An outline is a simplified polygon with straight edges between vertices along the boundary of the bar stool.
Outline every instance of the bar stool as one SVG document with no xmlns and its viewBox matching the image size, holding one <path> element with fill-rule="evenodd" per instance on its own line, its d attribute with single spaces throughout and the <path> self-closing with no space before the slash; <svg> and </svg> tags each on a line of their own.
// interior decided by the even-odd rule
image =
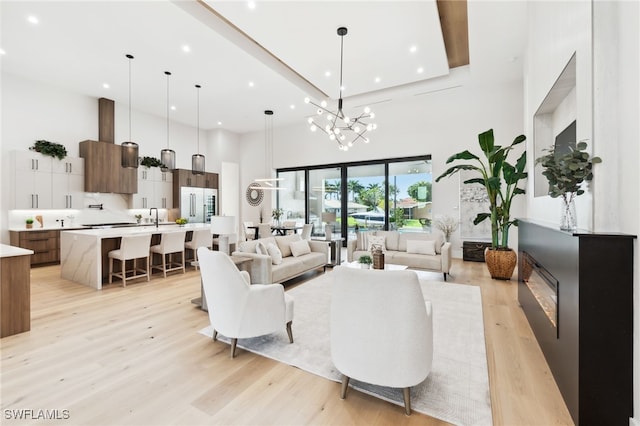
<svg viewBox="0 0 640 426">
<path fill-rule="evenodd" d="M 192 260 L 197 261 L 197 249 L 200 247 L 212 248 L 212 235 L 209 228 L 194 230 L 192 235 L 192 239 L 184 243 L 185 249 L 193 252 L 193 257 L 185 260 Z M 195 268 L 198 269 L 198 265 L 196 263 Z"/>
<path fill-rule="evenodd" d="M 130 235 L 121 237 L 120 249 L 109 251 L 108 255 L 109 261 L 109 282 L 111 285 L 113 276 L 119 277 L 123 283 L 123 287 L 126 287 L 127 276 L 127 272 L 131 272 L 134 274 L 128 278 L 131 279 L 138 278 L 146 276 L 148 282 L 150 278 L 149 249 L 151 238 L 151 234 L 146 234 L 142 235 Z M 115 258 L 121 262 L 121 272 L 113 272 L 113 262 Z M 137 268 L 137 260 L 144 257 L 146 265 L 145 269 Z M 133 260 L 133 269 L 126 271 L 126 260 Z M 135 274 L 138 272 L 144 272 L 140 274 Z"/>
<path fill-rule="evenodd" d="M 179 231 L 175 232 L 168 232 L 161 234 L 161 243 L 150 247 L 150 252 L 162 255 L 162 264 L 154 265 L 152 259 L 151 266 L 151 270 L 156 269 L 161 270 L 165 279 L 166 277 L 166 273 L 172 271 L 182 269 L 182 273 L 185 274 L 185 243 L 186 231 Z M 173 254 L 175 253 L 180 253 L 181 257 L 181 262 L 176 262 L 169 259 L 169 263 L 167 265 L 167 255 Z"/>
</svg>

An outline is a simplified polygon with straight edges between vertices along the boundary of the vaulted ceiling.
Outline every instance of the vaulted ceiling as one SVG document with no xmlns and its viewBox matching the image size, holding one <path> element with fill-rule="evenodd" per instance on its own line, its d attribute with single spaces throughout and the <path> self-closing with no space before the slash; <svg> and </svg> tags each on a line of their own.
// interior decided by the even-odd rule
<svg viewBox="0 0 640 426">
<path fill-rule="evenodd" d="M 274 125 L 301 122 L 314 111 L 302 101 L 307 95 L 318 101 L 338 98 L 340 69 L 340 37 L 335 33 L 338 27 L 345 25 L 343 77 L 345 108 L 393 101 L 409 96 L 462 84 L 490 84 L 522 78 L 520 59 L 524 48 L 526 2 L 437 0 L 411 1 L 224 1 L 202 0 L 148 1 L 19 1 L 3 0 L 0 4 L 1 23 L 0 56 L 3 71 L 93 97 L 105 97 L 127 105 L 129 97 L 129 63 L 124 54 L 131 54 L 131 101 L 133 109 L 164 117 L 167 112 L 167 70 L 173 74 L 168 79 L 169 104 L 176 108 L 169 113 L 172 120 L 195 126 L 197 91 L 194 84 L 200 84 L 200 127 L 207 129 L 223 128 L 240 133 L 260 130 L 264 125 L 263 110 L 275 110 Z"/>
</svg>

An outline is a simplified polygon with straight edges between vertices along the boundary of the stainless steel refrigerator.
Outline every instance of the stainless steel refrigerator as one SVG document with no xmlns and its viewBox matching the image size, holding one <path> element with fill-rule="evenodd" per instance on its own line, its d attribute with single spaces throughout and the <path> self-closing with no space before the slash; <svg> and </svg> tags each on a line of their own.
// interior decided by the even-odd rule
<svg viewBox="0 0 640 426">
<path fill-rule="evenodd" d="M 217 190 L 213 189 L 192 187 L 181 187 L 181 217 L 188 219 L 188 223 L 210 223 L 212 215 L 217 215 Z"/>
</svg>

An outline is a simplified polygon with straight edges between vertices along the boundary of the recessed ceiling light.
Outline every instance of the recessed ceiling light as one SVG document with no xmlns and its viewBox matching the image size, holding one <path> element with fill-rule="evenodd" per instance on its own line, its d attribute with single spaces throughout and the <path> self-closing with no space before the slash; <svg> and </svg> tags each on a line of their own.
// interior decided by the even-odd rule
<svg viewBox="0 0 640 426">
<path fill-rule="evenodd" d="M 291 104 L 290 106 L 290 110 L 291 108 L 292 110 L 296 108 L 297 107 L 293 104 Z"/>
<path fill-rule="evenodd" d="M 218 125 L 222 125 L 222 122 L 220 121 L 217 122 Z"/>
<path fill-rule="evenodd" d="M 249 87 L 254 87 L 254 82 L 251 81 L 248 83 Z"/>
<path fill-rule="evenodd" d="M 249 9 L 254 10 L 256 7 L 256 3 L 253 1 L 249 1 L 247 5 Z"/>
<path fill-rule="evenodd" d="M 35 16 L 31 15 L 27 17 L 27 21 L 32 24 L 37 24 L 39 23 L 39 19 Z"/>
<path fill-rule="evenodd" d="M 419 74 L 422 74 L 424 71 L 423 67 L 419 67 L 417 70 L 418 75 Z"/>
<path fill-rule="evenodd" d="M 175 105 L 173 105 L 169 108 L 173 111 L 177 110 L 176 109 Z"/>
<path fill-rule="evenodd" d="M 411 53 L 415 53 L 417 50 L 417 46 L 413 45 L 411 46 L 410 46 L 409 50 Z"/>
<path fill-rule="evenodd" d="M 375 83 L 379 83 L 381 80 L 381 78 L 379 77 L 375 77 L 374 81 Z"/>
<path fill-rule="evenodd" d="M 5 55 L 6 53 L 6 51 L 4 49 L 0 48 L 0 55 Z"/>
<path fill-rule="evenodd" d="M 326 77 L 330 77 L 331 76 L 331 72 L 330 71 L 326 71 L 325 74 Z"/>
<path fill-rule="evenodd" d="M 191 49 L 190 46 L 185 44 L 185 45 L 182 46 L 182 48 L 183 52 L 188 53 L 192 50 Z"/>
<path fill-rule="evenodd" d="M 107 83 L 103 83 L 102 87 L 105 89 L 109 89 L 110 87 L 111 86 Z"/>
</svg>

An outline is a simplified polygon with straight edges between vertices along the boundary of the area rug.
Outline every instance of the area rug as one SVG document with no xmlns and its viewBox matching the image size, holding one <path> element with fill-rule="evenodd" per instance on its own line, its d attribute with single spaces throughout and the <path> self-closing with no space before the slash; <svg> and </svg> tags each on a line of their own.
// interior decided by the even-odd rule
<svg viewBox="0 0 640 426">
<path fill-rule="evenodd" d="M 434 351 L 432 371 L 423 383 L 411 389 L 411 404 L 415 411 L 458 425 L 492 425 L 492 419 L 484 335 L 481 296 L 479 287 L 426 280 L 426 274 L 418 272 L 424 297 L 433 303 Z M 295 300 L 293 328 L 295 344 L 289 344 L 286 331 L 256 338 L 238 340 L 238 347 L 299 368 L 328 379 L 339 382 L 341 376 L 332 363 L 330 351 L 329 318 L 332 280 L 331 271 L 288 291 Z M 354 388 L 381 398 L 403 407 L 402 390 L 375 386 L 351 380 L 350 385 Z M 199 332 L 211 338 L 212 328 L 207 326 Z M 230 341 L 223 336 L 219 336 L 220 340 Z"/>
</svg>

